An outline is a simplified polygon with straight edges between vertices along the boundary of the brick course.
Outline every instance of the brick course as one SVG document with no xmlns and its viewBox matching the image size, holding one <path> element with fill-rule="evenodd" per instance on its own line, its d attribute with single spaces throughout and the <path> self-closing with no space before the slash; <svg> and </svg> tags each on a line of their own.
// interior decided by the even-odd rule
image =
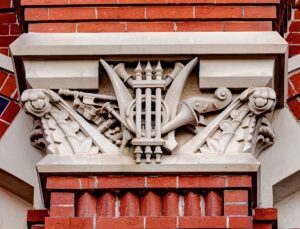
<svg viewBox="0 0 300 229">
<path fill-rule="evenodd" d="M 182 175 L 154 176 L 150 175 L 144 176 L 136 175 L 112 175 L 110 176 L 51 176 L 47 178 L 46 189 L 50 196 L 49 202 L 50 217 L 45 216 L 45 228 L 118 228 L 165 228 L 251 228 L 274 224 L 277 219 L 277 212 L 272 209 L 259 209 L 253 212 L 255 217 L 251 216 L 253 200 L 249 194 L 254 191 L 251 175 L 198 175 L 192 176 Z M 124 185 L 128 181 L 132 186 Z"/>
<path fill-rule="evenodd" d="M 54 0 L 21 0 L 21 3 L 24 8 L 25 24 L 29 32 L 127 32 L 166 32 L 189 31 L 271 31 L 276 28 L 280 31 L 284 25 L 280 18 L 284 18 L 285 11 L 277 11 L 281 4 L 280 0 L 143 0 L 69 0 L 71 1 L 64 0 L 60 1 Z"/>
</svg>

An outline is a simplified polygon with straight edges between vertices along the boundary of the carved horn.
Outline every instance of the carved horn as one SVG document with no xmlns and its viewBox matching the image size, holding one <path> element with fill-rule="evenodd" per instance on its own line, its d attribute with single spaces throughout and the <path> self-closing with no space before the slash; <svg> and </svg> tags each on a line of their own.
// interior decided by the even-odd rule
<svg viewBox="0 0 300 229">
<path fill-rule="evenodd" d="M 125 64 L 123 63 L 118 63 L 120 64 L 116 65 L 113 69 L 123 81 L 123 82 L 128 84 L 128 85 L 132 86 L 132 75 L 131 75 L 127 72 L 125 68 Z"/>
<path fill-rule="evenodd" d="M 183 102 L 181 108 L 179 112 L 174 119 L 173 119 L 165 125 L 162 128 L 162 134 L 165 134 L 178 128 L 185 125 L 197 125 L 198 119 L 198 118 L 192 107 L 190 107 L 188 103 Z"/>
<path fill-rule="evenodd" d="M 184 65 L 182 63 L 178 62 L 177 63 L 176 61 L 175 66 L 173 70 L 170 74 L 167 75 L 166 80 L 166 87 L 168 87 L 176 77 L 179 73 L 184 67 Z"/>
<path fill-rule="evenodd" d="M 128 107 L 133 100 L 133 98 L 130 92 L 117 74 L 111 67 L 107 62 L 102 59 L 99 60 L 106 71 L 112 83 L 118 102 L 121 117 L 125 120 L 126 119 L 126 115 L 125 114 Z"/>
</svg>

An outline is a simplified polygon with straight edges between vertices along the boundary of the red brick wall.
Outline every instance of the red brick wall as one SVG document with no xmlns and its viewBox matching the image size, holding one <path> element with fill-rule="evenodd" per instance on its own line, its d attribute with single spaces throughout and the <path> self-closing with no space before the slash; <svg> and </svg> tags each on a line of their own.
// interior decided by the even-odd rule
<svg viewBox="0 0 300 229">
<path fill-rule="evenodd" d="M 253 228 L 271 228 L 276 225 L 277 213 L 275 209 L 257 210 L 252 216 L 253 204 L 252 194 L 255 190 L 250 176 L 246 175 L 188 176 L 173 176 L 105 176 L 83 177 L 47 177 L 45 190 L 47 203 L 49 207 L 49 218 L 46 211 L 29 211 L 28 222 L 31 226 L 37 223 L 42 224 L 45 217 L 45 228 L 62 228 L 66 229 L 71 228 L 112 228 L 159 228 L 163 229 L 174 228 Z"/>
<path fill-rule="evenodd" d="M 282 30 L 283 19 L 285 12 L 280 10 L 282 6 L 287 1 L 273 0 L 69 0 L 20 0 L 24 11 L 24 19 L 29 32 L 118 32 L 167 31 L 171 32 L 178 31 L 263 31 Z"/>
<path fill-rule="evenodd" d="M 0 140 L 4 133 L 9 127 L 12 122 L 20 109 L 18 102 L 18 98 L 17 87 L 15 77 L 12 73 L 5 71 L 0 69 Z M 8 46 L 16 39 L 17 39 L 21 32 L 20 25 L 18 22 L 17 13 L 12 0 L 0 0 L 0 53 L 5 55 L 9 55 Z"/>
<path fill-rule="evenodd" d="M 300 5 L 299 1 L 295 0 L 294 0 L 293 7 L 294 11 L 293 15 L 294 14 L 293 20 L 290 25 L 289 30 L 289 32 L 287 38 L 288 43 L 290 44 L 289 49 L 289 56 L 294 56 L 298 54 L 300 54 L 300 33 L 299 35 L 300 29 Z"/>
<path fill-rule="evenodd" d="M 8 46 L 16 39 L 17 39 L 21 32 L 20 28 L 20 24 L 18 22 L 17 14 L 15 9 L 14 7 L 13 0 L 1 0 L 0 3 L 0 53 L 2 53 L 6 55 L 8 55 Z"/>
</svg>

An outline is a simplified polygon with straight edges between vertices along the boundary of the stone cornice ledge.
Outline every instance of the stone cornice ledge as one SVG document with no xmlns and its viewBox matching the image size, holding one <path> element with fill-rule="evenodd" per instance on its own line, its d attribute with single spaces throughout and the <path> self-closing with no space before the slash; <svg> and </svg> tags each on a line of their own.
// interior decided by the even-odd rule
<svg viewBox="0 0 300 229">
<path fill-rule="evenodd" d="M 136 164 L 132 157 L 125 155 L 103 155 L 105 154 L 84 156 L 79 155 L 69 156 L 64 156 L 48 155 L 37 164 L 37 169 L 39 173 L 100 173 L 149 173 L 209 173 L 214 172 L 218 173 L 251 172 L 257 172 L 259 168 L 260 164 L 251 154 L 225 155 L 220 156 L 196 153 L 194 156 L 189 155 L 165 156 L 161 164 Z"/>
<path fill-rule="evenodd" d="M 89 56 L 96 55 L 135 55 L 160 54 L 164 55 L 173 54 L 283 54 L 287 52 L 288 43 L 276 32 L 244 32 L 240 33 L 230 32 L 186 32 L 174 33 L 159 32 L 155 33 L 99 33 L 71 34 L 59 33 L 55 34 L 33 33 L 21 35 L 10 47 L 13 56 L 53 56 L 57 55 L 68 56 L 85 55 Z"/>
</svg>

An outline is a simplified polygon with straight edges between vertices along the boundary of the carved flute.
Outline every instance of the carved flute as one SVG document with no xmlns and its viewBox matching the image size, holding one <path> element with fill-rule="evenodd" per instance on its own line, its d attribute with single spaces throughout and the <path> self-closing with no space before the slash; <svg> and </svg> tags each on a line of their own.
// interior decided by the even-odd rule
<svg viewBox="0 0 300 229">
<path fill-rule="evenodd" d="M 83 98 L 83 97 L 87 97 L 97 99 L 111 101 L 117 101 L 117 98 L 114 96 L 105 95 L 99 94 L 88 93 L 77 91 L 72 91 L 68 89 L 60 89 L 58 93 L 61 95 L 69 96 L 73 96 L 73 97 L 77 96 Z"/>
</svg>

